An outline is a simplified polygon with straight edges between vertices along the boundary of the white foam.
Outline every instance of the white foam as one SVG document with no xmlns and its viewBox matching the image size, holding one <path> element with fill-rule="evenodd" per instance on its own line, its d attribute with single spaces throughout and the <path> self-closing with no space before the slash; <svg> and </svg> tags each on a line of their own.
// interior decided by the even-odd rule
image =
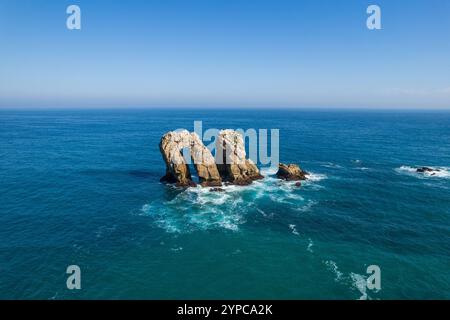
<svg viewBox="0 0 450 320">
<path fill-rule="evenodd" d="M 312 240 L 311 239 L 310 237 L 308 240 L 307 252 L 308 251 L 312 253 L 313 253 L 313 252 L 312 248 L 314 244 Z"/>
<path fill-rule="evenodd" d="M 332 260 L 328 260 L 324 262 L 326 266 L 327 266 L 329 270 L 333 272 L 335 276 L 335 281 L 338 282 L 342 279 L 343 275 L 343 273 L 339 271 L 337 264 L 333 261 Z"/>
<path fill-rule="evenodd" d="M 296 235 L 298 236 L 299 234 L 296 228 L 296 225 L 294 224 L 290 224 L 289 227 L 291 230 L 292 234 Z"/>
<path fill-rule="evenodd" d="M 312 207 L 318 203 L 315 201 L 309 200 L 306 205 L 299 207 L 294 208 L 294 210 L 301 212 L 306 212 L 311 211 Z"/>
<path fill-rule="evenodd" d="M 257 212 L 266 217 L 274 216 L 272 212 L 264 212 L 268 201 L 277 204 L 281 203 L 291 210 L 302 211 L 308 211 L 315 202 L 305 200 L 302 188 L 295 186 L 295 182 L 289 182 L 278 179 L 270 174 L 276 172 L 276 168 L 266 168 L 261 171 L 265 176 L 263 180 L 254 181 L 250 186 L 222 185 L 223 191 L 210 192 L 210 188 L 198 186 L 183 190 L 173 187 L 178 192 L 170 201 L 156 200 L 142 206 L 140 213 L 151 217 L 155 225 L 170 233 L 187 233 L 201 230 L 216 229 L 221 229 L 238 232 L 241 225 L 246 222 L 246 214 Z M 324 179 L 325 175 L 310 173 L 302 183 L 309 188 L 313 188 L 318 185 L 314 182 Z M 257 208 L 260 200 L 266 204 L 262 207 Z M 293 229 L 294 234 L 299 232 Z"/>
<path fill-rule="evenodd" d="M 336 169 L 340 169 L 344 168 L 342 166 L 331 162 L 327 162 L 327 163 L 320 165 L 323 167 Z"/>
<path fill-rule="evenodd" d="M 353 282 L 353 286 L 361 293 L 359 300 L 367 300 L 368 297 L 367 292 L 367 281 L 365 277 L 359 274 L 353 273 L 354 272 L 350 273 L 350 276 Z"/>
<path fill-rule="evenodd" d="M 260 172 L 263 176 L 267 176 L 274 175 L 278 172 L 278 167 L 264 167 L 266 168 L 262 168 L 261 167 Z"/>
<path fill-rule="evenodd" d="M 267 215 L 269 214 L 264 213 L 266 212 L 261 209 L 257 208 L 256 209 L 259 213 L 265 217 L 269 216 Z"/>
<path fill-rule="evenodd" d="M 308 173 L 306 176 L 309 181 L 317 182 L 322 180 L 327 179 L 327 176 L 323 174 L 320 174 L 309 172 Z"/>
<path fill-rule="evenodd" d="M 439 170 L 430 172 L 426 171 L 422 173 L 418 172 L 417 173 L 417 168 L 420 168 L 420 166 L 416 167 L 406 166 L 402 166 L 396 169 L 395 169 L 398 173 L 405 174 L 413 176 L 420 178 L 439 178 L 450 179 L 450 168 L 448 167 L 430 167 L 428 168 L 435 170 Z"/>
</svg>

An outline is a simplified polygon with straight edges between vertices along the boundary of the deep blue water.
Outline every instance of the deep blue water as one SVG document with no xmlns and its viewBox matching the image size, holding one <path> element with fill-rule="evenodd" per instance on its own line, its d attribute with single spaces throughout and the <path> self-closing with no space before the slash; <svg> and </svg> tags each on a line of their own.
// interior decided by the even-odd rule
<svg viewBox="0 0 450 320">
<path fill-rule="evenodd" d="M 62 299 L 131 298 L 266 298 L 375 299 L 450 298 L 450 112 L 428 112 L 322 111 L 154 110 L 98 111 L 0 111 L 0 298 Z M 193 120 L 203 120 L 203 128 L 280 128 L 280 156 L 282 162 L 298 163 L 315 177 L 300 188 L 276 180 L 266 171 L 266 179 L 249 187 L 230 187 L 223 193 L 212 193 L 198 189 L 182 191 L 158 183 L 165 169 L 157 146 L 162 133 L 178 128 L 193 130 Z M 66 267 L 72 264 L 80 265 L 82 275 L 82 290 L 69 291 L 66 287 Z M 365 288 L 366 267 L 377 264 L 381 269 L 381 289 L 377 292 Z M 418 165 L 442 167 L 440 176 L 430 177 L 414 174 L 409 168 Z"/>
</svg>

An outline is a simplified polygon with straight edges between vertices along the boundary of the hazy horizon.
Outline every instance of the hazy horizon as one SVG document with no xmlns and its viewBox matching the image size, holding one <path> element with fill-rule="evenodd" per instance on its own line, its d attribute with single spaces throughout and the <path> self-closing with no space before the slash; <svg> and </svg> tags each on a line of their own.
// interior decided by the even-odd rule
<svg viewBox="0 0 450 320">
<path fill-rule="evenodd" d="M 101 0 L 57 1 L 36 2 L 28 0 L 14 1 L 0 0 L 0 37 L 2 44 L 0 58 L 0 109 L 82 109 L 217 108 L 384 109 L 450 109 L 450 2 L 445 0 L 387 1 L 368 1 L 358 0 L 342 2 L 327 0 L 286 1 L 262 0 L 258 2 L 187 0 L 113 2 Z M 81 7 L 82 30 L 67 30 L 66 25 L 66 8 L 73 3 Z M 368 30 L 366 26 L 367 8 L 372 3 L 381 7 L 382 30 Z"/>
</svg>

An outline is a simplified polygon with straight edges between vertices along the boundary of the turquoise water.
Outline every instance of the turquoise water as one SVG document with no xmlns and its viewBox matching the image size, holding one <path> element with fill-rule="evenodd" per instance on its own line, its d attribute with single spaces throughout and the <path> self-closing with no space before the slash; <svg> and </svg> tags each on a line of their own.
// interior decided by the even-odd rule
<svg viewBox="0 0 450 320">
<path fill-rule="evenodd" d="M 450 298 L 450 112 L 307 111 L 205 110 L 164 111 L 160 110 L 108 111 L 0 111 L 0 298 L 40 299 L 191 298 L 383 299 Z M 282 161 L 298 163 L 313 175 L 300 189 L 274 179 L 270 170 L 263 170 L 267 178 L 248 187 L 228 187 L 225 193 L 212 193 L 199 189 L 182 191 L 158 183 L 165 169 L 157 146 L 162 133 L 178 128 L 193 130 L 194 120 L 203 120 L 203 128 L 280 128 L 280 156 Z M 366 267 L 377 264 L 381 269 L 381 290 L 376 292 L 365 288 Z M 66 267 L 72 264 L 80 265 L 82 290 L 69 291 L 66 287 Z M 435 177 L 417 175 L 410 168 L 418 165 L 442 167 L 441 173 Z"/>
</svg>

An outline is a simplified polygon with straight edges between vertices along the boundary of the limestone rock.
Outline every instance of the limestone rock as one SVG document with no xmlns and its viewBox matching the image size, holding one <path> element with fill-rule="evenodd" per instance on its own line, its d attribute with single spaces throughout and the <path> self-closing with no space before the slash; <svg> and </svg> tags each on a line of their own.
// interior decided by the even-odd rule
<svg viewBox="0 0 450 320">
<path fill-rule="evenodd" d="M 215 160 L 210 151 L 203 143 L 197 134 L 193 132 L 191 135 L 191 156 L 194 163 L 195 168 L 199 177 L 199 181 L 202 186 L 218 187 L 222 185 L 222 181 L 218 170 L 216 165 Z"/>
<path fill-rule="evenodd" d="M 161 178 L 161 182 L 174 183 L 178 186 L 184 187 L 197 185 L 192 181 L 191 172 L 182 151 L 189 152 L 189 156 L 193 163 L 199 177 L 199 181 L 202 186 L 221 186 L 221 179 L 213 157 L 209 149 L 205 147 L 197 134 L 188 132 L 186 129 L 182 131 L 169 132 L 164 135 L 160 142 L 160 150 L 166 165 L 166 172 L 165 176 Z"/>
<path fill-rule="evenodd" d="M 246 159 L 246 153 L 242 135 L 238 132 L 233 130 L 228 129 L 220 131 L 217 139 L 216 152 L 218 152 L 217 166 L 222 179 L 237 185 L 246 185 L 250 184 L 255 180 L 262 179 L 263 177 L 260 173 L 256 165 L 250 159 Z"/>
<path fill-rule="evenodd" d="M 178 132 L 168 132 L 162 137 L 159 145 L 162 156 L 166 166 L 166 172 L 165 176 L 161 178 L 160 182 L 174 183 L 183 187 L 191 186 L 193 182 L 191 176 L 188 166 L 183 156 L 182 152 L 183 148 L 190 146 L 190 133 L 186 130 Z"/>
<path fill-rule="evenodd" d="M 280 163 L 278 172 L 276 174 L 278 178 L 289 181 L 306 180 L 307 178 L 306 179 L 307 172 L 303 171 L 299 166 L 295 164 L 291 164 L 287 165 L 282 163 Z"/>
</svg>

